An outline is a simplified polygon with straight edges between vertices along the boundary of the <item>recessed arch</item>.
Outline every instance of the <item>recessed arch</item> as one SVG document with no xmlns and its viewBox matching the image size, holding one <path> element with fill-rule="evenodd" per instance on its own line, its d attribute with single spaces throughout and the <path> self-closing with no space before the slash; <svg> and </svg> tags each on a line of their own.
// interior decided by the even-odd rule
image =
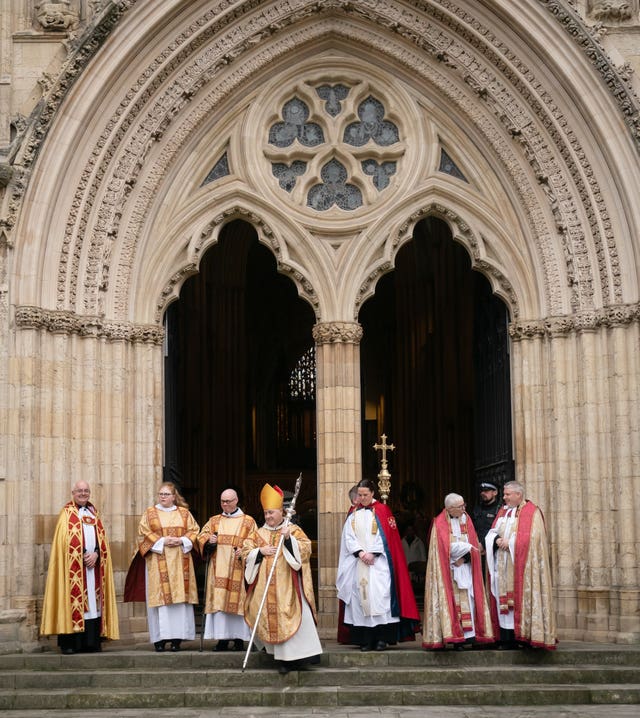
<svg viewBox="0 0 640 718">
<path fill-rule="evenodd" d="M 255 210 L 236 204 L 219 212 L 185 240 L 181 259 L 182 263 L 167 279 L 158 296 L 154 318 L 155 322 L 160 322 L 167 306 L 178 298 L 181 286 L 189 277 L 198 272 L 199 263 L 206 252 L 217 243 L 221 233 L 227 225 L 235 221 L 242 220 L 251 225 L 256 232 L 259 242 L 269 248 L 274 255 L 279 272 L 289 277 L 298 289 L 298 294 L 310 304 L 315 314 L 319 313 L 318 298 L 313 286 L 300 267 L 293 264 L 282 251 L 282 244 L 267 222 Z M 150 274 L 154 274 L 155 268 L 150 267 Z"/>
<path fill-rule="evenodd" d="M 132 266 L 150 259 L 138 251 L 138 238 L 144 234 L 164 177 L 173 172 L 193 137 L 219 112 L 224 114 L 235 92 L 257 88 L 264 68 L 283 68 L 306 48 L 358 48 L 353 57 L 380 58 L 448 102 L 477 127 L 478 135 L 509 174 L 509 183 L 521 193 L 516 200 L 526 224 L 523 241 L 555 248 L 537 256 L 538 286 L 543 286 L 547 299 L 525 311 L 529 315 L 566 312 L 636 296 L 636 275 L 620 271 L 619 244 L 637 222 L 620 178 L 629 176 L 612 165 L 613 152 L 604 157 L 586 150 L 588 137 L 577 135 L 568 104 L 556 100 L 548 76 L 532 73 L 540 47 L 513 44 L 528 23 L 542 22 L 549 36 L 563 32 L 543 8 L 532 6 L 506 24 L 496 23 L 492 33 L 482 32 L 491 21 L 491 13 L 468 14 L 465 3 L 436 2 L 400 8 L 395 2 L 339 4 L 311 12 L 303 1 L 293 11 L 277 3 L 256 13 L 249 4 L 239 6 L 235 15 L 183 6 L 158 36 L 159 42 L 146 50 L 132 66 L 139 78 L 128 87 L 115 79 L 89 94 L 108 122 L 93 114 L 83 97 L 82 75 L 66 98 L 69 106 L 48 121 L 52 144 L 78 145 L 80 162 L 70 176 L 78 179 L 71 208 L 61 196 L 59 207 L 70 209 L 63 240 L 59 218 L 38 218 L 37 225 L 50 227 L 49 240 L 41 246 L 61 259 L 57 281 L 38 285 L 37 275 L 25 271 L 24 277 L 33 277 L 31 291 L 24 282 L 25 301 L 88 314 L 110 313 L 133 321 L 132 306 L 142 306 L 133 298 Z M 128 16 L 128 46 L 133 48 L 150 20 L 133 10 Z M 616 202 L 611 193 L 619 192 L 621 204 L 630 209 L 624 222 L 618 214 L 613 225 L 603 203 Z M 83 107 L 90 133 L 78 134 L 80 125 L 61 121 Z M 605 136 L 606 111 L 594 122 L 580 125 Z M 41 172 L 56 169 L 40 148 Z M 104 49 L 123 41 L 116 29 L 109 37 Z M 569 191 L 581 199 L 582 207 L 562 199 Z M 555 77 L 567 88 L 570 82 L 559 66 Z M 163 24 L 162 12 L 156 8 L 152 16 L 157 28 Z M 600 109 L 612 100 L 604 93 L 599 97 Z M 626 258 L 634 256 L 632 246 L 620 248 Z M 579 56 L 578 48 L 568 47 L 564 53 Z M 555 261 L 557 253 L 567 258 L 564 265 Z M 42 253 L 39 267 L 51 263 Z M 92 141 L 99 150 L 86 155 Z M 626 139 L 609 133 L 619 145 Z M 411 32 L 423 31 L 422 41 Z M 40 232 L 25 216 L 26 225 Z M 588 62 L 580 59 L 588 76 Z"/>
</svg>

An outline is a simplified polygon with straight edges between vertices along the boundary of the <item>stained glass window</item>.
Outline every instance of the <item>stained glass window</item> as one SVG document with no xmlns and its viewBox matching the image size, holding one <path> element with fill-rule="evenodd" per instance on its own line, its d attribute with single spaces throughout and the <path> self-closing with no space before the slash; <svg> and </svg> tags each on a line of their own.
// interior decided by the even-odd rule
<svg viewBox="0 0 640 718">
<path fill-rule="evenodd" d="M 311 401 L 315 401 L 316 375 L 316 366 L 315 347 L 312 346 L 301 356 L 291 374 L 289 380 L 289 394 L 291 400 Z"/>
</svg>

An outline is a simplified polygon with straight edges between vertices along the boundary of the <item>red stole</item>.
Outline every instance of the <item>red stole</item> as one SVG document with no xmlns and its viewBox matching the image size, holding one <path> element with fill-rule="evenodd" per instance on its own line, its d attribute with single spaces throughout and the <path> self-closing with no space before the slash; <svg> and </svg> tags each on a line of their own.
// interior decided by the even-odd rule
<svg viewBox="0 0 640 718">
<path fill-rule="evenodd" d="M 402 547 L 401 540 L 394 516 L 387 505 L 377 501 L 372 504 L 376 520 L 386 539 L 385 543 L 388 550 L 388 559 L 393 572 L 395 592 L 399 608 L 399 616 L 420 623 L 420 616 L 415 599 L 404 552 Z"/>
<path fill-rule="evenodd" d="M 533 518 L 537 508 L 531 501 L 527 500 L 517 508 L 517 524 L 514 557 L 514 628 L 516 641 L 522 639 L 520 631 L 523 601 L 523 588 L 524 574 L 529 552 L 531 533 Z M 489 589 L 491 616 L 496 637 L 500 635 L 498 616 L 499 607 Z M 509 508 L 503 506 L 499 511 L 493 524 L 494 527 L 498 520 L 506 515 Z"/>
<path fill-rule="evenodd" d="M 465 640 L 463 628 L 458 617 L 458 611 L 454 598 L 452 573 L 450 563 L 450 553 L 451 531 L 446 508 L 434 519 L 433 528 L 436 532 L 438 556 L 440 564 L 442 579 L 446 590 L 448 611 L 451 621 L 454 642 Z M 466 514 L 467 518 L 466 526 L 469 542 L 476 550 L 470 551 L 474 597 L 475 639 L 480 642 L 494 639 L 487 637 L 487 629 L 484 618 L 484 596 L 483 577 L 478 538 L 472 522 L 468 514 Z"/>
</svg>

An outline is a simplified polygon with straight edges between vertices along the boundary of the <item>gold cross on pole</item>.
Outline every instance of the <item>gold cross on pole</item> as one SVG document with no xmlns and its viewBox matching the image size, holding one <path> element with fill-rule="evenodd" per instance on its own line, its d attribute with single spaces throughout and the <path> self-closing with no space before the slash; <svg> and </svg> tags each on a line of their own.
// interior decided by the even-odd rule
<svg viewBox="0 0 640 718">
<path fill-rule="evenodd" d="M 377 443 L 373 445 L 374 450 L 378 451 L 382 451 L 381 464 L 383 469 L 387 467 L 386 451 L 395 451 L 395 446 L 392 444 L 387 445 L 386 442 L 387 437 L 386 434 L 382 434 L 380 438 L 382 443 L 380 444 Z"/>
</svg>

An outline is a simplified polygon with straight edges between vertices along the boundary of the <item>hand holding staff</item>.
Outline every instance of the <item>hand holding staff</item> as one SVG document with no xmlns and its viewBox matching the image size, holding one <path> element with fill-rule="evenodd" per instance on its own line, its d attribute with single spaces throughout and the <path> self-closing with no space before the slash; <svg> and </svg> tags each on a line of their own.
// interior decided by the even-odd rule
<svg viewBox="0 0 640 718">
<path fill-rule="evenodd" d="M 265 589 L 256 617 L 255 622 L 246 652 L 242 667 L 242 672 L 244 672 L 253 644 L 259 623 L 260 618 L 267 596 L 268 591 L 282 547 L 284 540 L 290 536 L 290 531 L 289 526 L 292 517 L 295 512 L 295 504 L 300 491 L 302 480 L 302 473 L 300 473 L 296 481 L 294 493 L 293 497 L 285 513 L 285 519 L 281 531 L 277 547 L 262 547 L 269 550 L 268 553 L 262 551 L 263 555 L 274 555 L 273 561 L 265 587 Z"/>
</svg>

